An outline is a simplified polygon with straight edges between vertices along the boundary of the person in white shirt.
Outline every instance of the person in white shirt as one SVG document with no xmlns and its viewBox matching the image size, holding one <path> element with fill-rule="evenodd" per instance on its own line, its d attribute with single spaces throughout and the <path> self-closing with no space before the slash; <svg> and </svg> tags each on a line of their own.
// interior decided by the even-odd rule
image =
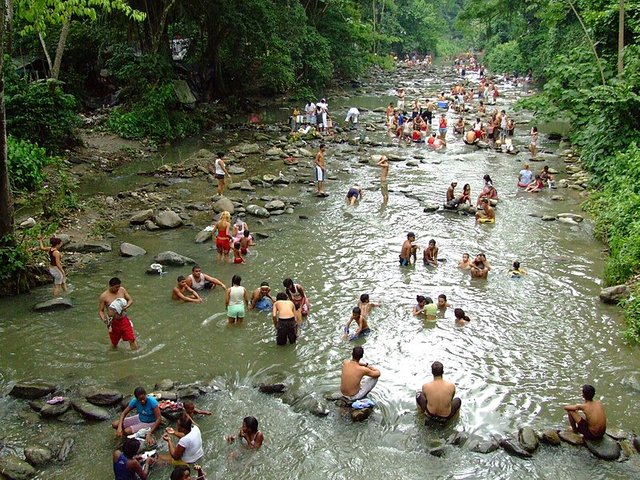
<svg viewBox="0 0 640 480">
<path fill-rule="evenodd" d="M 354 126 L 357 125 L 359 116 L 360 114 L 359 110 L 355 107 L 351 107 L 348 111 L 347 115 L 345 119 L 345 123 L 350 123 L 354 125 Z"/>
<path fill-rule="evenodd" d="M 177 432 L 170 428 L 166 428 L 163 438 L 167 443 L 170 457 L 175 465 L 180 464 L 185 464 L 192 465 L 198 463 L 204 455 L 202 444 L 202 439 L 200 430 L 186 414 L 178 419 L 177 426 Z M 174 447 L 171 437 L 172 434 L 180 439 Z"/>
<path fill-rule="evenodd" d="M 315 124 L 316 122 L 315 114 L 316 106 L 312 101 L 309 101 L 305 106 L 306 121 L 310 124 Z"/>
</svg>

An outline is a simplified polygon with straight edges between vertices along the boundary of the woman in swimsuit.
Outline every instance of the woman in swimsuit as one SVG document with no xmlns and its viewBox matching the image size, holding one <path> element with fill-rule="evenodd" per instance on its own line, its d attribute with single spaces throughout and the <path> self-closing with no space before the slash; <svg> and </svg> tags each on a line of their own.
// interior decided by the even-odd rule
<svg viewBox="0 0 640 480">
<path fill-rule="evenodd" d="M 299 324 L 302 323 L 301 317 L 308 315 L 310 306 L 303 289 L 300 284 L 295 284 L 289 277 L 283 280 L 283 285 L 285 288 L 285 292 L 289 298 L 295 305 L 296 309 L 297 320 Z"/>
<path fill-rule="evenodd" d="M 58 296 L 61 290 L 67 292 L 66 279 L 66 275 L 62 266 L 61 259 L 62 256 L 59 250 L 62 245 L 62 240 L 53 236 L 50 240 L 50 248 L 44 245 L 42 236 L 39 236 L 40 250 L 48 252 L 49 258 L 49 271 L 54 280 L 53 293 L 54 296 Z"/>
<path fill-rule="evenodd" d="M 223 211 L 219 220 L 214 227 L 212 234 L 215 235 L 217 231 L 217 236 L 214 237 L 215 239 L 217 254 L 218 259 L 222 259 L 226 261 L 231 248 L 231 242 L 230 231 L 231 225 L 230 221 L 231 217 L 229 212 Z"/>
<path fill-rule="evenodd" d="M 493 185 L 491 178 L 488 174 L 485 174 L 483 178 L 484 185 L 482 191 L 477 200 L 476 206 L 480 206 L 483 198 L 486 198 L 490 200 L 497 200 L 498 196 L 497 191 Z"/>
<path fill-rule="evenodd" d="M 455 308 L 457 309 L 454 309 L 454 313 L 456 325 L 464 325 L 468 324 L 471 320 L 465 313 L 463 309 L 459 308 Z"/>
</svg>

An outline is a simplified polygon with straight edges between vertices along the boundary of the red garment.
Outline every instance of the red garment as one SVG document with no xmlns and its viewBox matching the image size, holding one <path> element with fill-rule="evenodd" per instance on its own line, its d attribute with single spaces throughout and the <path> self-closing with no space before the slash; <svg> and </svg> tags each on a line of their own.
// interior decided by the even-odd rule
<svg viewBox="0 0 640 480">
<path fill-rule="evenodd" d="M 232 263 L 237 264 L 243 263 L 243 259 L 240 257 L 236 257 L 235 259 L 234 257 L 234 262 Z"/>
<path fill-rule="evenodd" d="M 129 317 L 125 316 L 119 320 L 114 319 L 111 324 L 111 328 L 109 332 L 110 339 L 113 346 L 116 347 L 120 340 L 130 342 L 135 340 L 135 336 L 132 324 L 128 318 Z"/>
<path fill-rule="evenodd" d="M 218 235 L 216 238 L 216 245 L 218 252 L 228 254 L 231 248 L 230 242 L 230 238 L 228 236 L 224 236 Z"/>
</svg>

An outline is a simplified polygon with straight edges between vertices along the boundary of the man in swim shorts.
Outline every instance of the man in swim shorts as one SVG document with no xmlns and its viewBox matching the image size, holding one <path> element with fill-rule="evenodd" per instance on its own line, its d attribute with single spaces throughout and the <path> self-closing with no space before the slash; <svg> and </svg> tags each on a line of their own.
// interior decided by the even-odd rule
<svg viewBox="0 0 640 480">
<path fill-rule="evenodd" d="M 118 343 L 122 340 L 129 342 L 131 350 L 137 350 L 138 347 L 132 324 L 125 311 L 127 304 L 127 300 L 123 298 L 116 298 L 107 308 L 108 321 L 109 335 L 113 348 L 117 348 Z"/>
<path fill-rule="evenodd" d="M 288 339 L 290 344 L 296 343 L 298 322 L 296 320 L 295 304 L 290 300 L 285 292 L 278 292 L 275 303 L 273 304 L 272 313 L 273 324 L 276 329 L 276 343 L 280 346 L 286 345 Z"/>
<path fill-rule="evenodd" d="M 358 200 L 363 196 L 363 189 L 357 185 L 354 185 L 354 186 L 350 188 L 346 196 L 346 199 L 349 205 L 353 206 L 356 202 Z"/>
<path fill-rule="evenodd" d="M 461 399 L 455 396 L 456 389 L 454 384 L 443 379 L 443 364 L 437 361 L 432 364 L 431 369 L 433 377 L 432 381 L 424 384 L 421 390 L 416 397 L 416 402 L 420 410 L 430 418 L 445 422 L 454 417 L 459 410 L 461 405 Z"/>
<path fill-rule="evenodd" d="M 411 257 L 413 257 L 415 262 L 417 251 L 417 246 L 413 245 L 413 243 L 415 240 L 415 235 L 412 231 L 407 234 L 407 240 L 405 240 L 402 246 L 401 252 L 399 256 L 400 266 L 408 266 L 410 263 Z"/>
<path fill-rule="evenodd" d="M 603 404 L 598 400 L 593 400 L 595 393 L 595 389 L 592 385 L 585 384 L 582 388 L 582 395 L 585 401 L 583 404 L 568 405 L 563 408 L 567 413 L 570 425 L 574 433 L 581 434 L 585 440 L 598 440 L 602 439 L 606 431 L 606 416 Z"/>
<path fill-rule="evenodd" d="M 273 304 L 275 301 L 270 294 L 270 287 L 267 281 L 261 283 L 260 287 L 255 289 L 252 294 L 251 303 L 251 308 L 252 310 L 256 309 L 260 311 L 268 311 L 272 309 Z"/>
<path fill-rule="evenodd" d="M 326 150 L 326 144 L 321 144 L 317 153 L 315 157 L 315 176 L 317 184 L 317 192 L 316 196 L 325 196 L 324 188 L 324 184 L 326 173 L 324 157 L 324 154 Z"/>
<path fill-rule="evenodd" d="M 132 305 L 133 301 L 125 288 L 121 286 L 121 281 L 118 277 L 114 277 L 109 280 L 108 287 L 99 297 L 99 316 L 104 323 L 108 325 L 109 318 L 105 314 L 106 310 L 112 302 L 118 298 L 126 299 L 126 305 L 124 308 L 124 312 Z"/>
<path fill-rule="evenodd" d="M 366 363 L 360 363 L 364 353 L 364 349 L 360 345 L 352 349 L 352 359 L 343 361 L 340 391 L 347 401 L 352 402 L 365 398 L 375 386 L 380 376 L 380 371 Z M 367 378 L 363 380 L 366 375 Z"/>
<path fill-rule="evenodd" d="M 116 434 L 119 438 L 124 435 L 131 435 L 145 428 L 150 429 L 146 434 L 146 438 L 147 445 L 151 446 L 155 444 L 153 433 L 158 429 L 162 422 L 162 418 L 158 402 L 155 398 L 147 395 L 146 390 L 142 387 L 137 387 L 134 391 L 134 397 L 121 414 L 118 420 L 113 422 L 112 427 L 116 430 Z M 137 415 L 131 416 L 127 416 L 132 410 L 136 410 Z"/>
</svg>

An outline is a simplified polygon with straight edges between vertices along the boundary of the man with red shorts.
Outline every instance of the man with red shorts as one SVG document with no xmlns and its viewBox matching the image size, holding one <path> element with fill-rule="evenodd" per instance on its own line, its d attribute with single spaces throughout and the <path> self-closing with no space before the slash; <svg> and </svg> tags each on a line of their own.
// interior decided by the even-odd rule
<svg viewBox="0 0 640 480">
<path fill-rule="evenodd" d="M 133 329 L 133 325 L 127 316 L 125 310 L 127 303 L 126 299 L 122 298 L 117 298 L 107 307 L 107 312 L 110 319 L 109 332 L 110 339 L 113 347 L 117 348 L 118 343 L 122 340 L 129 342 L 132 350 L 136 350 L 138 347 Z"/>
</svg>

